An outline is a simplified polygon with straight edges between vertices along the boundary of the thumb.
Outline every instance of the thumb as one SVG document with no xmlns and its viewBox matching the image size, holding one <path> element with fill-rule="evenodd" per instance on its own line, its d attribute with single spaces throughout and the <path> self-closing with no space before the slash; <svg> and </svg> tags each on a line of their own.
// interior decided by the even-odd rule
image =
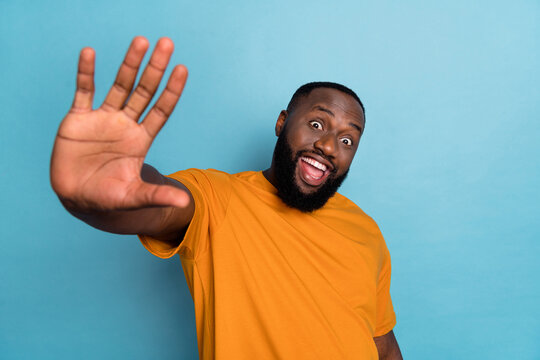
<svg viewBox="0 0 540 360">
<path fill-rule="evenodd" d="M 141 183 L 136 193 L 137 193 L 140 202 L 145 205 L 156 206 L 170 206 L 184 208 L 188 206 L 191 200 L 191 196 L 188 192 L 170 185 L 158 185 L 142 182 Z"/>
</svg>

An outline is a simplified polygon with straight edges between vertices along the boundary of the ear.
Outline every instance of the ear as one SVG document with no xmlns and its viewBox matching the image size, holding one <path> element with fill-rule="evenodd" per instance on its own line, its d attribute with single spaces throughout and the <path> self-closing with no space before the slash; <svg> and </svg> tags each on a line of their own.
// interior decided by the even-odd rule
<svg viewBox="0 0 540 360">
<path fill-rule="evenodd" d="M 284 128 L 286 119 L 287 119 L 288 113 L 286 110 L 282 110 L 279 115 L 275 126 L 275 132 L 276 136 L 279 136 L 283 129 Z"/>
</svg>

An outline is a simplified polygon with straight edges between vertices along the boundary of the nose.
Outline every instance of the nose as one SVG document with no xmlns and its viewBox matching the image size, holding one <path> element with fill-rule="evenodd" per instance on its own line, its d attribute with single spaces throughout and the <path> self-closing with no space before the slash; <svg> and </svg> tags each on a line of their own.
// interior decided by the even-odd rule
<svg viewBox="0 0 540 360">
<path fill-rule="evenodd" d="M 330 158 L 334 158 L 337 147 L 337 142 L 336 138 L 329 133 L 327 133 L 316 141 L 315 140 L 314 146 L 316 149 L 320 151 L 325 155 Z"/>
</svg>

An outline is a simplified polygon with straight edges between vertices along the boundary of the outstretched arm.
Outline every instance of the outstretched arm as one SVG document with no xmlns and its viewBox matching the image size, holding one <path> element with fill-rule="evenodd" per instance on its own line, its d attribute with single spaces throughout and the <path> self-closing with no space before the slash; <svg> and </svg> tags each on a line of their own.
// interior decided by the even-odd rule
<svg viewBox="0 0 540 360">
<path fill-rule="evenodd" d="M 118 233 L 145 234 L 172 239 L 188 225 L 193 215 L 194 206 L 191 194 L 181 183 L 166 178 L 153 168 L 144 164 L 144 159 L 154 139 L 172 112 L 181 94 L 187 78 L 187 69 L 180 64 L 174 68 L 165 88 L 145 118 L 139 122 L 141 116 L 153 97 L 165 71 L 174 47 L 171 39 L 163 38 L 159 40 L 136 88 L 132 91 L 140 65 L 149 45 L 144 37 L 136 37 L 130 45 L 115 81 L 101 107 L 93 110 L 95 51 L 85 47 L 80 54 L 77 78 L 77 86 L 72 107 L 60 125 L 52 153 L 50 174 L 52 187 L 67 210 L 75 216 L 93 226 L 106 231 Z"/>
</svg>

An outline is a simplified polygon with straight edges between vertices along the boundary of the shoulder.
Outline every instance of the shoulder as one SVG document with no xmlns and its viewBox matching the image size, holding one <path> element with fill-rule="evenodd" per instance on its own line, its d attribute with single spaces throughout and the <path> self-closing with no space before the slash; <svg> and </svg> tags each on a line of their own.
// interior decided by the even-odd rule
<svg viewBox="0 0 540 360">
<path fill-rule="evenodd" d="M 390 267 L 390 254 L 383 235 L 378 225 L 374 219 L 363 211 L 359 206 L 342 194 L 336 193 L 333 198 L 328 201 L 327 214 L 320 215 L 332 217 L 334 226 L 339 226 L 341 232 L 346 232 L 352 239 L 356 239 L 359 243 L 372 249 L 377 260 L 377 268 L 379 272 Z"/>
<path fill-rule="evenodd" d="M 342 194 L 336 193 L 323 208 L 317 211 L 317 216 L 330 222 L 336 227 L 341 229 L 341 231 L 347 231 L 350 236 L 358 236 L 364 239 L 369 239 L 370 243 L 378 248 L 384 247 L 384 239 L 376 221 L 351 200 Z"/>
<path fill-rule="evenodd" d="M 219 203 L 226 204 L 230 196 L 232 175 L 226 172 L 213 169 L 198 169 L 192 168 L 184 170 L 178 171 L 167 176 L 183 184 L 191 193 L 196 203 L 203 203 L 207 202 L 212 203 Z"/>
<path fill-rule="evenodd" d="M 340 213 L 344 215 L 350 216 L 355 218 L 358 220 L 362 220 L 372 224 L 373 226 L 377 226 L 376 222 L 355 203 L 351 200 L 345 196 L 337 192 L 328 202 L 325 206 L 324 209 Z"/>
<path fill-rule="evenodd" d="M 214 169 L 204 169 L 190 168 L 188 169 L 182 170 L 166 175 L 169 177 L 178 179 L 185 178 L 223 178 L 223 179 L 231 177 L 232 175 L 226 172 Z"/>
<path fill-rule="evenodd" d="M 219 187 L 223 186 L 228 187 L 232 175 L 225 172 L 214 169 L 201 169 L 192 168 L 184 170 L 178 171 L 166 176 L 182 183 L 191 190 L 195 188 L 203 189 Z"/>
</svg>

